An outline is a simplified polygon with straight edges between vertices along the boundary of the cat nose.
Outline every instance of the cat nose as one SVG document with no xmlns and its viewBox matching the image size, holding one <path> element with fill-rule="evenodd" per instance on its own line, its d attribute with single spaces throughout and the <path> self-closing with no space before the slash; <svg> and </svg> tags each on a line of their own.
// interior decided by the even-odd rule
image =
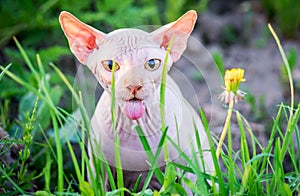
<svg viewBox="0 0 300 196">
<path fill-rule="evenodd" d="M 127 87 L 130 91 L 131 93 L 135 95 L 137 92 L 137 91 L 141 89 L 143 87 L 140 85 L 128 85 Z"/>
</svg>

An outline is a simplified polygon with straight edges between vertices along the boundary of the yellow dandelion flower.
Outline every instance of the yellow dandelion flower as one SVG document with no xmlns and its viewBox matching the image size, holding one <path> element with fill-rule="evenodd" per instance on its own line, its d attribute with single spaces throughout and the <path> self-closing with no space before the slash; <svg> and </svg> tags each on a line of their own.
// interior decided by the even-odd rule
<svg viewBox="0 0 300 196">
<path fill-rule="evenodd" d="M 230 70 L 226 70 L 224 78 L 225 86 L 225 88 L 223 92 L 220 96 L 219 98 L 226 103 L 229 103 L 232 99 L 235 103 L 243 99 L 246 93 L 238 89 L 241 82 L 245 82 L 247 80 L 244 78 L 244 70 L 240 68 L 234 68 Z"/>
<path fill-rule="evenodd" d="M 234 68 L 230 70 L 226 70 L 224 78 L 225 87 L 223 92 L 220 94 L 219 98 L 227 104 L 228 103 L 230 104 L 229 105 L 225 122 L 220 138 L 216 152 L 216 155 L 218 159 L 220 155 L 222 148 L 223 143 L 226 136 L 227 132 L 229 126 L 234 103 L 238 102 L 239 100 L 243 99 L 246 93 L 240 90 L 239 91 L 239 87 L 240 83 L 246 81 L 244 77 L 244 70 L 239 68 Z"/>
</svg>

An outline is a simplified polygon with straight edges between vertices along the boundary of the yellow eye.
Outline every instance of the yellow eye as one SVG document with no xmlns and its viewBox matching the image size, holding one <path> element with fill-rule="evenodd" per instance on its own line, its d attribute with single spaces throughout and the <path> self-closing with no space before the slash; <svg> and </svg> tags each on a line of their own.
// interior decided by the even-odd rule
<svg viewBox="0 0 300 196">
<path fill-rule="evenodd" d="M 114 61 L 112 60 L 105 60 L 101 62 L 103 63 L 102 64 L 105 69 L 110 72 L 112 71 L 113 67 L 113 65 Z M 115 63 L 115 71 L 119 70 L 120 68 L 119 64 L 116 62 Z"/>
<path fill-rule="evenodd" d="M 161 63 L 161 60 L 157 59 L 152 59 L 148 60 L 145 64 L 145 68 L 150 71 L 153 71 L 159 68 Z"/>
</svg>

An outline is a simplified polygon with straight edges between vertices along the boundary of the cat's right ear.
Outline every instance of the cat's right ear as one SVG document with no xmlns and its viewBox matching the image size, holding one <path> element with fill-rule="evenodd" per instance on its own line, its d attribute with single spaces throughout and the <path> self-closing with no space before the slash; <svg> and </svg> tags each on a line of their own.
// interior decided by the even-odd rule
<svg viewBox="0 0 300 196">
<path fill-rule="evenodd" d="M 67 37 L 69 44 L 71 50 L 76 57 L 82 64 L 86 64 L 86 61 L 88 57 L 92 51 L 98 48 L 97 42 L 101 42 L 102 41 L 106 38 L 106 34 L 103 33 L 87 25 L 80 21 L 75 17 L 71 14 L 68 12 L 64 11 L 60 13 L 59 20 L 59 21 L 62 28 L 66 37 Z"/>
<path fill-rule="evenodd" d="M 173 44 L 171 48 L 170 55 L 172 58 L 175 63 L 180 57 L 186 48 L 188 39 L 193 29 L 197 19 L 197 15 L 196 11 L 192 10 L 190 10 L 177 20 L 174 22 L 168 24 L 156 30 L 151 33 L 152 34 L 155 41 L 159 44 L 161 48 L 167 49 L 173 37 L 174 41 Z"/>
</svg>

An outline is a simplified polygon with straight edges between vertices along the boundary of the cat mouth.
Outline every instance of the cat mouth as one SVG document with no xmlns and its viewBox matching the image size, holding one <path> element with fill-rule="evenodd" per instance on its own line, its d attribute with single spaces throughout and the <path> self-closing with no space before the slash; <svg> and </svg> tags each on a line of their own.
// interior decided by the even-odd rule
<svg viewBox="0 0 300 196">
<path fill-rule="evenodd" d="M 143 100 L 139 99 L 134 97 L 135 98 L 129 99 L 131 100 L 126 100 L 124 106 L 124 112 L 128 118 L 133 119 L 131 120 L 136 120 L 140 118 L 144 114 L 145 110 L 145 106 L 144 105 Z"/>
</svg>

